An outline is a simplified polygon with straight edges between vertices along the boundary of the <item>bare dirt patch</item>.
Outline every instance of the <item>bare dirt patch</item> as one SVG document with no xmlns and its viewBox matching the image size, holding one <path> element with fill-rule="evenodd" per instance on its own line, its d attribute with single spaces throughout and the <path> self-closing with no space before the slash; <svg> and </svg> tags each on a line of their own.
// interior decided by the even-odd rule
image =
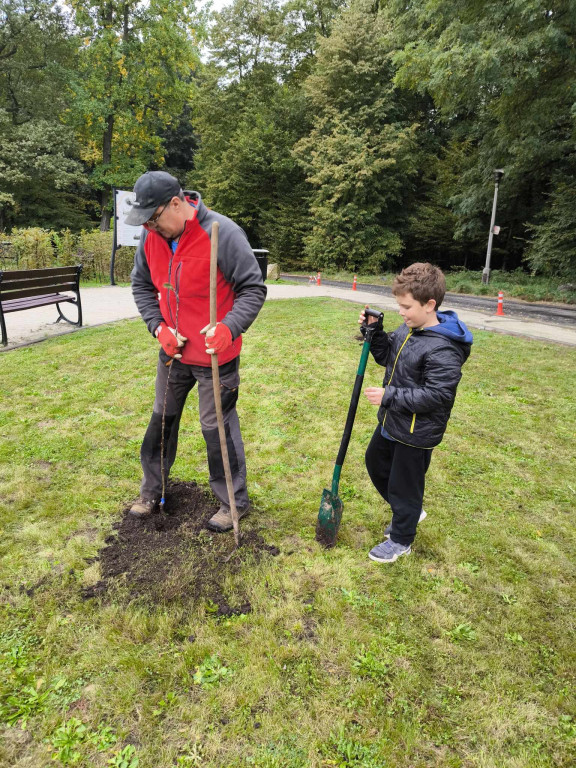
<svg viewBox="0 0 576 768">
<path fill-rule="evenodd" d="M 216 615 L 229 615 L 249 612 L 251 607 L 242 589 L 235 589 L 233 594 L 225 593 L 224 583 L 232 576 L 239 574 L 245 564 L 258 562 L 263 558 L 279 554 L 278 548 L 268 544 L 255 528 L 258 522 L 258 514 L 255 510 L 241 521 L 241 545 L 236 551 L 233 533 L 212 533 L 205 526 L 218 507 L 217 501 L 194 483 L 174 480 L 167 487 L 165 511 L 156 513 L 147 518 L 139 519 L 128 514 L 129 506 L 125 509 L 121 520 L 114 524 L 115 532 L 106 538 L 106 545 L 98 554 L 101 578 L 97 583 L 82 590 L 84 599 L 99 597 L 105 601 L 113 592 L 115 600 L 124 595 L 128 600 L 143 599 L 154 603 L 204 601 Z"/>
</svg>

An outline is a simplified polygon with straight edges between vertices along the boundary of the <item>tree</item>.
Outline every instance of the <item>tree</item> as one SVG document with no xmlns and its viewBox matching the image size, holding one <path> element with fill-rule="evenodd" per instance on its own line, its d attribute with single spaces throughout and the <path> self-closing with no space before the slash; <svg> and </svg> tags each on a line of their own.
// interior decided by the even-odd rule
<svg viewBox="0 0 576 768">
<path fill-rule="evenodd" d="M 74 158 L 77 148 L 72 134 L 56 122 L 39 119 L 30 120 L 20 125 L 14 125 L 7 113 L 0 109 L 0 197 L 0 228 L 17 225 L 80 229 L 89 223 L 85 205 L 80 196 L 83 185 L 83 168 Z"/>
<path fill-rule="evenodd" d="M 91 168 L 91 183 L 101 194 L 101 229 L 108 229 L 110 220 L 110 191 L 112 186 L 132 186 L 137 176 L 147 169 L 163 163 L 162 133 L 180 115 L 192 94 L 190 71 L 198 64 L 192 0 L 173 0 L 169 3 L 153 0 L 145 4 L 137 0 L 71 0 L 77 26 L 81 31 L 83 43 L 80 53 L 79 75 L 73 86 L 77 99 L 70 120 L 75 126 L 83 144 L 83 158 Z"/>
<path fill-rule="evenodd" d="M 253 247 L 268 247 L 272 258 L 286 264 L 296 261 L 302 250 L 303 220 L 307 215 L 307 208 L 303 203 L 306 193 L 303 174 L 292 153 L 292 148 L 307 126 L 302 93 L 277 82 L 271 69 L 263 65 L 248 74 L 240 81 L 221 88 L 207 82 L 200 84 L 194 121 L 199 133 L 201 145 L 194 170 L 190 175 L 194 186 L 199 186 L 211 206 L 231 217 L 245 229 Z"/>
<path fill-rule="evenodd" d="M 194 171 L 190 176 L 203 191 L 209 204 L 238 221 L 245 229 L 253 245 L 269 248 L 273 259 L 287 266 L 301 262 L 304 235 L 307 229 L 309 193 L 304 180 L 304 174 L 292 151 L 294 145 L 310 129 L 310 119 L 295 68 L 305 59 L 314 55 L 317 34 L 321 34 L 312 9 L 322 9 L 318 17 L 325 32 L 329 32 L 331 19 L 338 9 L 339 0 L 300 0 L 280 6 L 275 0 L 236 0 L 231 6 L 216 14 L 210 33 L 210 62 L 200 75 L 193 120 L 199 136 L 200 146 Z M 307 41 L 305 46 L 297 37 L 302 31 L 300 20 L 306 15 Z"/>
<path fill-rule="evenodd" d="M 576 279 L 576 174 L 559 181 L 550 196 L 538 222 L 529 226 L 529 230 L 534 236 L 527 250 L 526 259 L 531 269 L 535 272 L 572 279 Z"/>
<path fill-rule="evenodd" d="M 74 192 L 82 180 L 82 169 L 72 131 L 61 124 L 60 115 L 68 106 L 70 93 L 67 87 L 70 72 L 74 65 L 75 42 L 69 31 L 64 13 L 45 0 L 4 0 L 0 5 L 0 229 L 20 223 L 56 226 L 80 226 L 88 221 Z"/>
<path fill-rule="evenodd" d="M 282 19 L 277 0 L 234 0 L 233 4 L 215 14 L 215 23 L 211 31 L 210 38 L 211 61 L 221 67 L 227 80 L 242 80 L 254 69 L 265 63 L 275 63 L 279 56 L 279 46 L 277 40 L 280 34 Z"/>
<path fill-rule="evenodd" d="M 486 237 L 493 190 L 491 180 L 493 168 L 503 167 L 505 172 L 498 203 L 499 219 L 505 226 L 505 249 L 514 266 L 521 263 L 525 242 L 532 231 L 528 225 L 538 219 L 556 185 L 568 176 L 573 165 L 576 133 L 573 106 L 576 87 L 576 17 L 573 0 L 555 0 L 544 6 L 537 0 L 526 0 L 520 3 L 499 3 L 494 0 L 440 0 L 436 2 L 418 0 L 408 6 L 399 0 L 392 0 L 387 11 L 397 18 L 398 51 L 395 60 L 398 70 L 395 82 L 416 92 L 430 94 L 437 110 L 436 121 L 442 124 L 457 144 L 468 142 L 472 151 L 462 156 L 457 181 L 449 198 L 457 220 L 457 233 L 473 240 Z"/>
<path fill-rule="evenodd" d="M 439 132 L 426 132 L 430 145 L 422 155 L 415 198 L 410 208 L 410 214 L 405 233 L 406 259 L 410 261 L 431 261 L 443 268 L 459 265 L 465 268 L 473 268 L 485 254 L 485 243 L 479 234 L 475 237 L 460 228 L 461 220 L 453 209 L 455 196 L 459 187 L 459 179 L 462 168 L 474 149 L 470 142 L 449 140 Z"/>
<path fill-rule="evenodd" d="M 313 189 L 311 204 L 312 227 L 305 239 L 307 253 L 312 263 L 319 267 L 332 266 L 339 268 L 376 270 L 395 261 L 402 249 L 401 231 L 405 220 L 406 200 L 410 198 L 418 164 L 417 123 L 412 120 L 409 106 L 394 88 L 390 44 L 391 28 L 385 16 L 367 0 L 357 0 L 336 22 L 330 37 L 321 41 L 316 67 L 304 85 L 316 118 L 311 133 L 299 142 L 295 150 Z"/>
</svg>

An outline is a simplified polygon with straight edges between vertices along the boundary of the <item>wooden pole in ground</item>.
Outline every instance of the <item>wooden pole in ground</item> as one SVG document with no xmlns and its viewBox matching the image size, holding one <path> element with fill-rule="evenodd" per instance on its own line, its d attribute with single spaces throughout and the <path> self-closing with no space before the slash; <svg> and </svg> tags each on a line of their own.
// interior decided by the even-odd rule
<svg viewBox="0 0 576 768">
<path fill-rule="evenodd" d="M 240 541 L 240 535 L 238 515 L 236 505 L 223 417 L 220 386 L 218 358 L 217 354 L 212 354 L 211 358 L 214 396 L 222 458 L 224 469 L 230 509 L 232 518 L 235 542 L 238 548 Z M 219 226 L 218 222 L 213 222 L 211 232 L 210 281 L 210 328 L 215 327 L 217 323 L 217 268 L 218 246 Z"/>
</svg>

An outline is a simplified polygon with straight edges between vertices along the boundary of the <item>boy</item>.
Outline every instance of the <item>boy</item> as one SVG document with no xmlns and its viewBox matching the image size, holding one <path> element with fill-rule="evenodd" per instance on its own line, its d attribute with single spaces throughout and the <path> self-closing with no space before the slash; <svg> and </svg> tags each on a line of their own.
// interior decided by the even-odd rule
<svg viewBox="0 0 576 768">
<path fill-rule="evenodd" d="M 415 263 L 402 271 L 396 278 L 392 286 L 404 324 L 391 334 L 377 330 L 372 338 L 371 351 L 377 363 L 386 367 L 383 387 L 369 387 L 364 391 L 370 403 L 379 407 L 377 427 L 366 452 L 366 465 L 373 484 L 392 509 L 392 523 L 384 530 L 385 540 L 370 551 L 369 558 L 380 563 L 392 563 L 401 556 L 410 554 L 418 522 L 427 515 L 422 508 L 426 472 L 430 464 L 432 449 L 441 442 L 455 398 L 457 386 L 461 377 L 461 368 L 471 352 L 472 335 L 453 311 L 437 312 L 447 290 L 442 270 L 427 263 Z M 363 310 L 359 322 L 363 323 L 365 318 Z"/>
</svg>

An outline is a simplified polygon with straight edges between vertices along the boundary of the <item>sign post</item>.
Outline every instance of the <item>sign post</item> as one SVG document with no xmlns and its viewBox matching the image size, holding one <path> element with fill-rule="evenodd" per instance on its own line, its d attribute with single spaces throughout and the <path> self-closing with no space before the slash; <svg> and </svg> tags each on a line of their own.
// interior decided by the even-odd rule
<svg viewBox="0 0 576 768">
<path fill-rule="evenodd" d="M 504 173 L 504 169 L 496 169 L 494 172 L 494 176 L 495 186 L 488 242 L 486 260 L 485 266 L 482 275 L 482 284 L 489 284 L 490 274 L 490 265 L 493 236 L 499 233 L 500 229 L 499 227 L 495 226 L 495 219 L 499 184 Z"/>
<path fill-rule="evenodd" d="M 141 226 L 133 226 L 125 224 L 125 218 L 129 212 L 134 200 L 134 193 L 131 191 L 126 191 L 113 188 L 114 212 L 114 221 L 113 244 L 110 267 L 110 285 L 116 285 L 114 276 L 115 256 L 117 248 L 123 246 L 127 246 L 136 247 L 140 239 L 142 228 Z"/>
</svg>

